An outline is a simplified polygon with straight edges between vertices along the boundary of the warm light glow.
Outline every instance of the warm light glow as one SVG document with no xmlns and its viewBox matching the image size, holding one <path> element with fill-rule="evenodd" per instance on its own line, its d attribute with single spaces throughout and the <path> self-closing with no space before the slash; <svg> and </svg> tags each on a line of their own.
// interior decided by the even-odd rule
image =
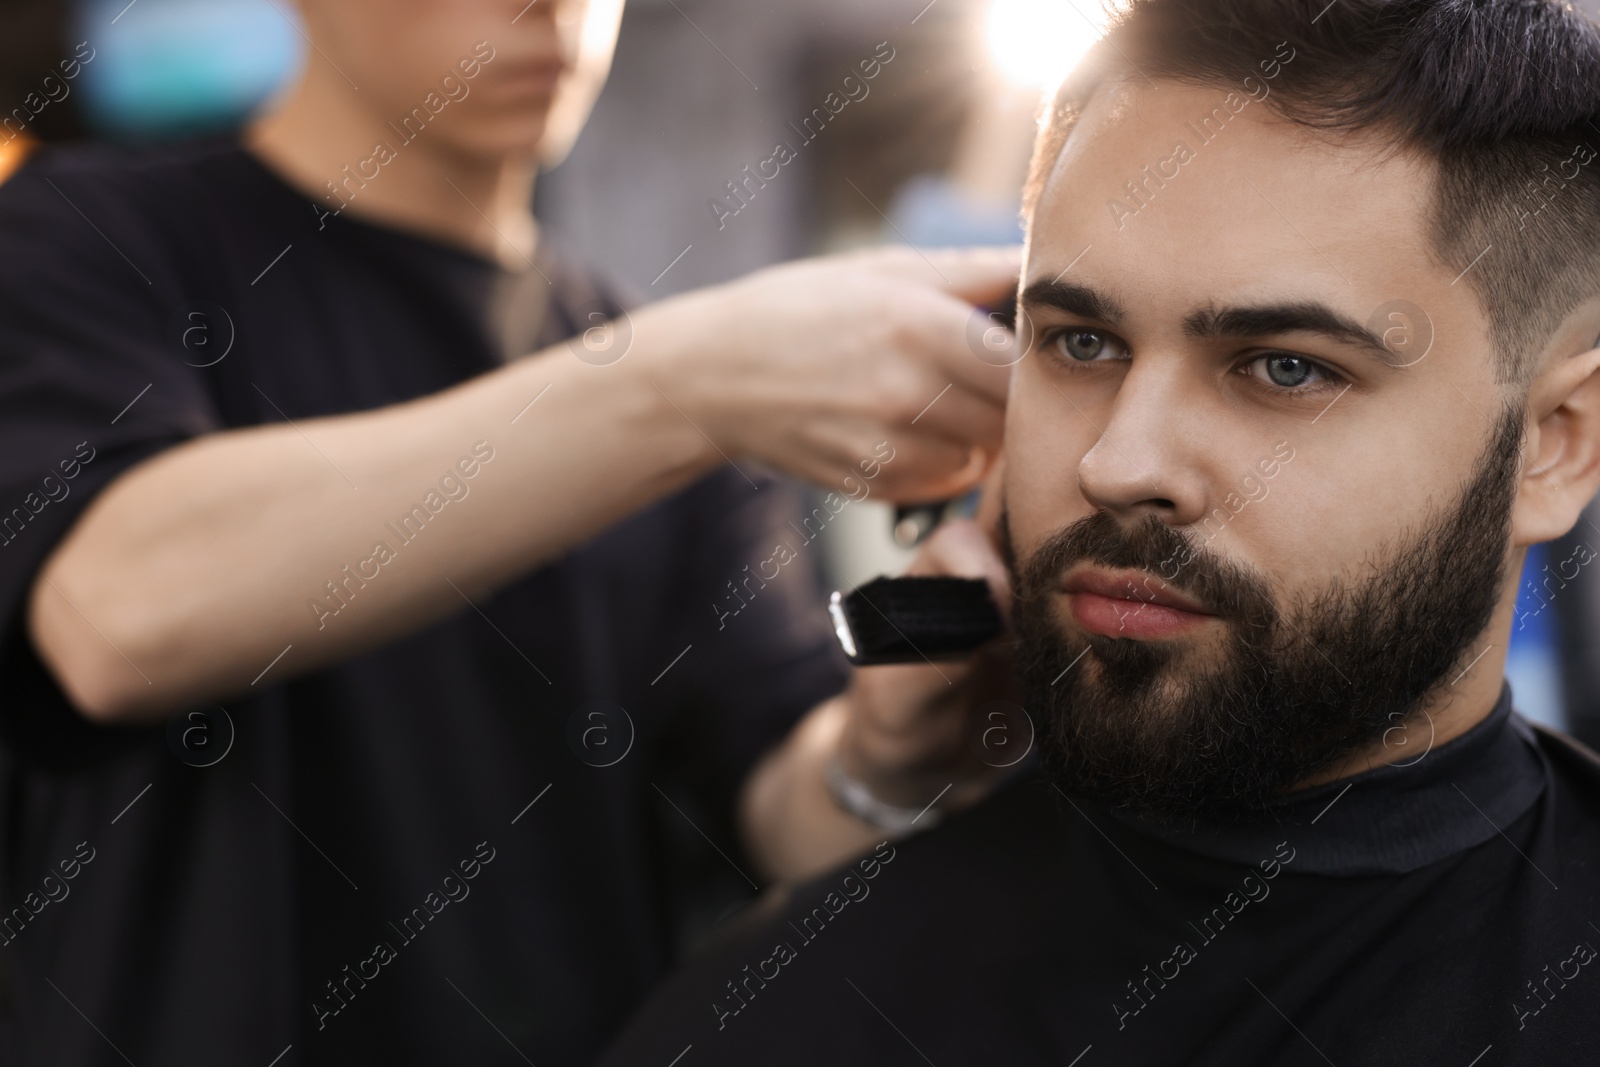
<svg viewBox="0 0 1600 1067">
<path fill-rule="evenodd" d="M 1102 0 L 991 0 L 986 27 L 990 53 L 997 68 L 1008 79 L 1021 86 L 1050 89 L 1058 85 L 1102 34 L 1110 15 Z"/>
</svg>

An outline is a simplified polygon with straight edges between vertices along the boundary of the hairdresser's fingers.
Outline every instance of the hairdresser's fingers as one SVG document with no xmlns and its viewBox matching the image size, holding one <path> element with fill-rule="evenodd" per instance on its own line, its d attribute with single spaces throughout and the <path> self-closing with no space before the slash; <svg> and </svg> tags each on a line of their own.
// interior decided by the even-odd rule
<svg viewBox="0 0 1600 1067">
<path fill-rule="evenodd" d="M 901 279 L 939 288 L 970 304 L 993 304 L 1015 293 L 1022 265 L 1021 245 L 948 250 L 922 250 L 899 247 L 872 250 L 861 255 L 865 264 Z"/>
<path fill-rule="evenodd" d="M 898 504 L 913 504 L 953 499 L 969 492 L 977 485 L 988 462 L 987 453 L 982 449 L 953 446 L 942 438 L 924 437 L 922 446 L 906 450 L 913 462 L 883 479 L 880 495 L 885 501 Z"/>
<path fill-rule="evenodd" d="M 912 503 L 946 499 L 964 494 L 976 485 L 988 460 L 983 450 L 966 447 L 939 435 L 921 432 L 887 432 L 874 439 L 871 434 L 877 427 L 847 439 L 809 437 L 793 441 L 769 440 L 759 454 L 763 460 L 798 478 L 847 495 L 856 495 L 862 486 L 876 499 L 892 503 Z"/>
<path fill-rule="evenodd" d="M 967 718 L 955 701 L 970 668 L 960 664 L 907 663 L 877 666 L 856 671 L 846 696 L 851 712 L 843 744 L 858 769 L 900 794 L 900 800 L 881 793 L 890 802 L 910 801 L 923 791 L 922 773 L 941 767 L 960 755 Z"/>
<path fill-rule="evenodd" d="M 941 435 L 960 445 L 982 448 L 991 455 L 999 449 L 1003 439 L 1005 411 L 1003 397 L 998 400 L 987 391 L 974 391 L 960 383 L 952 382 L 934 396 L 922 410 L 910 420 L 909 425 L 925 433 Z"/>
<path fill-rule="evenodd" d="M 984 728 L 974 729 L 977 709 L 1015 695 L 1004 683 L 1011 673 L 1002 652 L 975 657 L 970 663 L 904 664 L 880 666 L 857 671 L 845 696 L 848 716 L 839 751 L 848 771 L 869 784 L 875 795 L 890 803 L 920 807 L 954 787 L 945 804 L 974 800 L 994 777 L 992 755 L 979 740 Z"/>
<path fill-rule="evenodd" d="M 958 299 L 930 292 L 929 299 L 920 303 L 908 319 L 908 328 L 916 332 L 907 340 L 907 347 L 919 356 L 934 376 L 1003 407 L 1007 399 L 1012 367 L 1022 357 L 1015 334 L 990 319 L 986 313 Z"/>
<path fill-rule="evenodd" d="M 890 315 L 902 315 L 902 324 L 913 332 L 907 344 L 946 380 L 1005 403 L 1011 368 L 1021 356 L 1013 333 L 991 319 L 986 309 L 1014 296 L 1021 267 L 1020 247 L 924 252 L 899 248 L 879 250 L 866 254 L 861 262 L 883 276 L 928 287 L 925 298 L 890 308 Z"/>
</svg>

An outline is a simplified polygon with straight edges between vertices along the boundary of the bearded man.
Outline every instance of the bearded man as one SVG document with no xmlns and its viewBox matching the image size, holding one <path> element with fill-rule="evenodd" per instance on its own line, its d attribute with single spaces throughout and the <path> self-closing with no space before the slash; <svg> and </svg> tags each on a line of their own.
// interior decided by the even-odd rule
<svg viewBox="0 0 1600 1067">
<path fill-rule="evenodd" d="M 1600 762 L 1568 738 L 1526 724 L 1502 675 L 1519 575 L 1529 546 L 1568 534 L 1600 484 L 1600 33 L 1568 5 L 1519 0 L 1134 0 L 1046 111 L 1025 206 L 1029 231 L 1001 477 L 978 523 L 945 528 L 914 570 L 988 577 L 1011 618 L 1011 639 L 965 663 L 865 668 L 762 766 L 747 793 L 746 819 L 771 869 L 808 880 L 744 920 L 639 1015 L 606 1063 L 761 1064 L 1559 1064 L 1592 1062 L 1600 1028 Z M 1033 726 L 1039 767 L 1014 760 Z"/>
</svg>

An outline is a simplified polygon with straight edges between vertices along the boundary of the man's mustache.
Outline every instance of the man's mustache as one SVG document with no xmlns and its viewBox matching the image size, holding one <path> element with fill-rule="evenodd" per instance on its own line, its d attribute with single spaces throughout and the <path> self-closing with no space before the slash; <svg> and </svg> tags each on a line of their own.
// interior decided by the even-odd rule
<svg viewBox="0 0 1600 1067">
<path fill-rule="evenodd" d="M 1048 597 L 1059 591 L 1067 570 L 1083 562 L 1113 569 L 1138 571 L 1145 576 L 1129 591 L 1133 599 L 1147 600 L 1157 591 L 1168 588 L 1193 598 L 1209 612 L 1230 620 L 1255 626 L 1270 626 L 1279 616 L 1267 581 L 1251 570 L 1226 559 L 1202 543 L 1150 514 L 1128 527 L 1103 508 L 1056 531 L 1018 568 L 1006 513 L 1001 516 L 1002 547 L 1019 596 Z"/>
</svg>

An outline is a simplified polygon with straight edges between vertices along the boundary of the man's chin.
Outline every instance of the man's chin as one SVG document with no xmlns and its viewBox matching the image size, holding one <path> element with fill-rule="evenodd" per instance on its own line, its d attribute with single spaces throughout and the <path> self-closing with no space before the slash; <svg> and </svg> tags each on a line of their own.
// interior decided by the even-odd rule
<svg viewBox="0 0 1600 1067">
<path fill-rule="evenodd" d="M 1331 764 L 1356 747 L 1342 738 L 1317 751 L 1289 746 L 1272 722 L 1252 721 L 1233 712 L 1246 685 L 1237 669 L 1181 642 L 1079 637 L 1062 639 L 1046 656 L 1024 654 L 1018 664 L 1030 708 L 1040 712 L 1039 745 L 1043 766 L 1066 794 L 1117 809 L 1135 817 L 1178 829 L 1191 829 L 1200 824 L 1230 824 L 1261 821 L 1279 796 L 1289 791 L 1317 767 Z"/>
</svg>

